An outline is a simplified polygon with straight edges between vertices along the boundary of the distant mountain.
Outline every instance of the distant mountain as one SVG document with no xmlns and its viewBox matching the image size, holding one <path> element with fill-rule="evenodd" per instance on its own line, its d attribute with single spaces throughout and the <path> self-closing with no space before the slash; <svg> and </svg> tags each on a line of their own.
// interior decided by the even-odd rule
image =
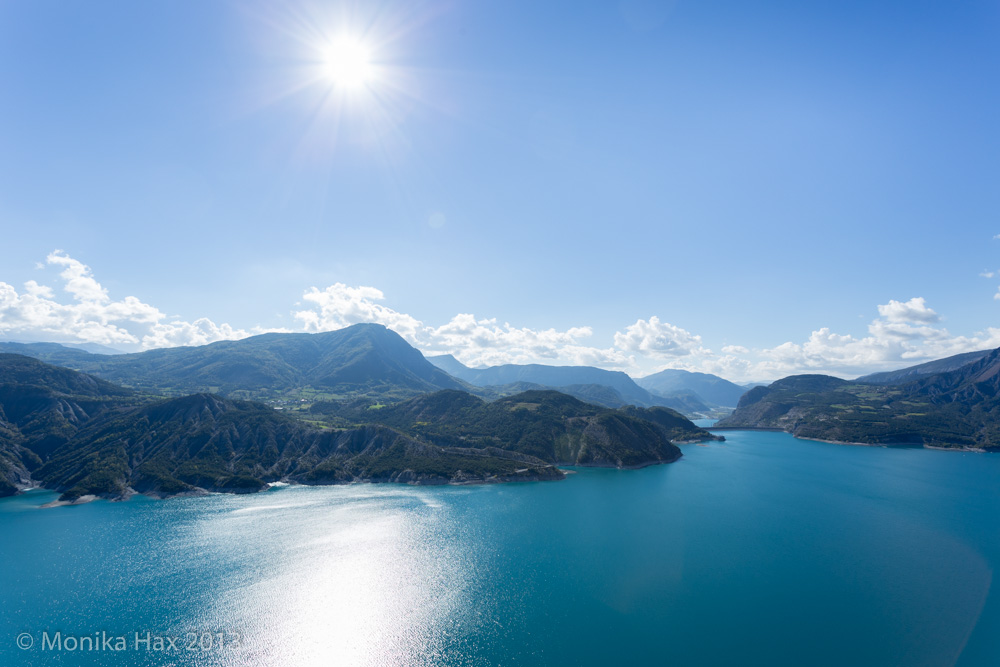
<svg viewBox="0 0 1000 667">
<path fill-rule="evenodd" d="M 993 350 L 985 350 L 956 355 L 894 371 L 875 373 L 860 377 L 854 381 L 862 383 L 889 385 L 896 384 L 902 384 L 929 375 L 955 370 L 979 360 L 990 354 Z"/>
<path fill-rule="evenodd" d="M 822 375 L 794 376 L 780 380 L 767 387 L 757 387 L 745 394 L 734 413 L 716 424 L 721 428 L 767 428 L 783 430 L 800 437 L 865 444 L 913 444 L 946 448 L 1000 450 L 1000 348 L 972 362 L 953 370 L 929 374 L 918 374 L 917 378 L 900 384 L 880 385 L 847 381 Z"/>
<path fill-rule="evenodd" d="M 60 343 L 44 342 L 4 341 L 0 340 L 0 351 L 11 353 L 23 353 L 15 351 L 15 349 L 3 349 L 5 345 L 20 346 L 34 346 L 36 349 L 54 351 L 61 347 L 71 351 L 84 352 L 95 354 L 114 355 L 125 353 L 115 348 L 95 343 Z"/>
<path fill-rule="evenodd" d="M 295 398 L 348 401 L 364 396 L 393 401 L 443 389 L 478 390 L 484 397 L 498 397 L 529 389 L 555 388 L 584 400 L 608 407 L 661 405 L 696 417 L 711 414 L 714 408 L 691 391 L 681 391 L 669 396 L 656 395 L 640 387 L 627 374 L 590 367 L 511 365 L 471 370 L 449 355 L 427 359 L 396 333 L 377 324 L 360 324 L 336 331 L 312 334 L 271 333 L 234 341 L 222 341 L 202 346 L 157 349 L 139 353 L 113 355 L 89 353 L 54 343 L 0 343 L 0 351 L 14 352 L 90 374 L 147 393 L 174 396 L 205 392 L 243 400 L 263 400 Z"/>
<path fill-rule="evenodd" d="M 603 386 L 614 390 L 624 403 L 639 406 L 664 406 L 679 410 L 690 415 L 699 413 L 708 414 L 713 408 L 697 398 L 689 395 L 678 398 L 655 395 L 640 386 L 625 373 L 586 366 L 552 366 L 536 364 L 519 365 L 510 364 L 478 369 L 469 368 L 450 355 L 428 356 L 428 361 L 457 378 L 477 387 L 488 387 L 527 383 L 542 387 L 562 390 L 567 387 L 592 386 Z"/>
<path fill-rule="evenodd" d="M 692 391 L 680 391 L 667 396 L 653 394 L 657 405 L 668 407 L 681 413 L 696 418 L 702 418 L 719 415 L 720 410 L 727 414 L 731 409 L 708 404 Z"/>
<path fill-rule="evenodd" d="M 626 373 L 585 366 L 552 366 L 536 364 L 519 365 L 509 364 L 479 369 L 466 367 L 450 355 L 427 357 L 429 362 L 446 371 L 453 376 L 476 386 L 506 385 L 521 382 L 528 382 L 547 387 L 561 387 L 571 385 L 601 385 L 613 388 L 623 399 L 646 406 L 656 399 L 640 387 Z"/>
<path fill-rule="evenodd" d="M 95 354 L 116 355 L 126 353 L 121 350 L 108 346 L 95 343 L 64 343 L 64 345 L 72 349 L 78 349 Z"/>
<path fill-rule="evenodd" d="M 36 358 L 51 364 L 70 367 L 74 367 L 74 364 L 86 364 L 98 356 L 93 353 L 79 348 L 66 346 L 61 344 L 45 342 L 36 343 L 0 342 L 0 353 L 15 354 Z"/>
<path fill-rule="evenodd" d="M 463 385 L 424 359 L 423 355 L 394 332 L 376 324 L 358 324 L 341 330 L 312 334 L 271 333 L 234 341 L 222 341 L 203 346 L 156 349 L 139 353 L 116 355 L 95 355 L 58 346 L 48 347 L 44 344 L 24 345 L 17 349 L 23 354 L 92 374 L 113 382 L 142 390 L 172 395 L 206 392 L 249 398 L 264 398 L 287 391 L 307 388 L 329 395 L 377 395 L 396 399 L 447 388 L 460 389 Z"/>
<path fill-rule="evenodd" d="M 463 364 L 450 354 L 426 356 L 426 359 L 432 364 L 448 373 L 454 377 L 459 378 L 465 374 L 471 374 L 475 370 Z"/>
<path fill-rule="evenodd" d="M 732 408 L 736 406 L 741 396 L 746 392 L 745 388 L 715 375 L 676 369 L 668 369 L 651 375 L 636 379 L 636 383 L 641 387 L 655 394 L 669 396 L 682 392 L 690 392 L 709 404 Z"/>
</svg>

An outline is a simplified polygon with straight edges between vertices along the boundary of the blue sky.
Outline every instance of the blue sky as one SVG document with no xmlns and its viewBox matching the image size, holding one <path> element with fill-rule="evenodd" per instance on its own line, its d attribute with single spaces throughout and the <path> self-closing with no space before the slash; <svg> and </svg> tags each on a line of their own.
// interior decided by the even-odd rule
<svg viewBox="0 0 1000 667">
<path fill-rule="evenodd" d="M 471 365 L 502 362 L 591 363 L 641 374 L 665 367 L 700 368 L 740 380 L 767 379 L 802 370 L 857 374 L 999 343 L 1000 228 L 999 5 L 995 2 L 496 2 L 0 2 L 0 337 L 13 340 L 96 341 L 127 349 L 201 342 L 268 329 L 318 330 L 370 319 L 386 322 L 428 352 L 452 352 Z M 346 34 L 365 44 L 375 76 L 349 92 L 322 74 L 323 49 Z"/>
</svg>

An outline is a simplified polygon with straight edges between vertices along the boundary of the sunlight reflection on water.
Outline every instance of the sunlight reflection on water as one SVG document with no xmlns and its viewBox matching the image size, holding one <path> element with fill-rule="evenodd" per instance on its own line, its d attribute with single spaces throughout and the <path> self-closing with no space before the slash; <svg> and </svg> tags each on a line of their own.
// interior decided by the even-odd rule
<svg viewBox="0 0 1000 667">
<path fill-rule="evenodd" d="M 205 627 L 239 628 L 245 635 L 245 643 L 238 651 L 218 656 L 220 664 L 296 666 L 332 664 L 387 666 L 434 664 L 449 627 L 460 624 L 471 556 L 445 515 L 449 509 L 413 490 L 349 487 L 327 495 L 324 502 L 263 503 L 231 512 L 226 518 L 209 517 L 192 528 L 201 548 L 231 562 L 230 576 L 201 623 Z M 289 495 L 308 490 L 282 490 Z"/>
</svg>

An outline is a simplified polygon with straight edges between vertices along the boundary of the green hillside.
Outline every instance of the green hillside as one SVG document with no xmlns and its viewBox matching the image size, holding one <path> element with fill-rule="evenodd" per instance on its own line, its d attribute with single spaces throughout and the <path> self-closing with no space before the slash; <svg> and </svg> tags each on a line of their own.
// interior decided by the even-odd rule
<svg viewBox="0 0 1000 667">
<path fill-rule="evenodd" d="M 394 332 L 376 324 L 360 324 L 336 331 L 313 334 L 265 334 L 234 341 L 222 341 L 203 346 L 158 349 L 134 354 L 100 355 L 43 346 L 19 346 L 20 350 L 51 363 L 60 363 L 118 384 L 148 392 L 171 396 L 202 392 L 216 393 L 235 398 L 264 400 L 282 397 L 306 397 L 349 398 L 370 395 L 394 400 L 441 389 L 457 389 L 465 386 L 424 359 L 423 355 Z"/>
<path fill-rule="evenodd" d="M 880 385 L 846 381 L 828 376 L 794 376 L 778 381 L 767 387 L 757 387 L 745 394 L 734 414 L 716 424 L 721 428 L 775 428 L 802 437 L 836 441 L 886 445 L 909 444 L 947 448 L 1000 450 L 1000 348 L 954 370 L 930 374 L 914 374 L 917 379 L 901 384 Z"/>
<path fill-rule="evenodd" d="M 82 373 L 18 355 L 0 354 L 0 494 L 9 495 L 28 485 L 40 485 L 61 491 L 65 501 L 88 496 L 122 498 L 136 492 L 162 496 L 210 491 L 241 493 L 258 491 L 277 481 L 322 484 L 368 481 L 425 484 L 550 480 L 564 477 L 557 464 L 635 467 L 676 460 L 681 453 L 670 441 L 714 438 L 667 408 L 615 410 L 583 402 L 556 391 L 528 391 L 489 402 L 460 390 L 443 390 L 396 402 L 376 403 L 370 398 L 315 403 L 309 412 L 295 413 L 254 402 L 230 399 L 216 394 L 200 393 L 164 399 L 126 389 Z M 347 356 L 346 371 L 332 366 L 313 371 L 315 377 L 335 377 L 338 384 L 355 372 L 364 355 Z M 143 383 L 158 387 L 154 376 Z"/>
<path fill-rule="evenodd" d="M 139 404 L 143 400 L 132 392 L 102 380 L 67 369 L 49 365 L 32 358 L 14 354 L 0 354 L 0 496 L 16 493 L 19 487 L 30 483 L 31 471 L 38 468 L 45 457 L 69 441 L 85 425 L 111 412 Z"/>
<path fill-rule="evenodd" d="M 616 467 L 633 467 L 675 460 L 681 453 L 670 441 L 672 437 L 680 440 L 715 439 L 710 433 L 696 427 L 682 415 L 666 408 L 616 410 L 585 403 L 573 397 L 551 390 L 534 390 L 488 402 L 463 392 L 445 391 L 418 397 L 391 407 L 356 413 L 354 417 L 394 427 L 433 442 L 453 446 L 495 447 L 531 455 L 551 463 L 569 465 L 596 465 Z"/>
</svg>

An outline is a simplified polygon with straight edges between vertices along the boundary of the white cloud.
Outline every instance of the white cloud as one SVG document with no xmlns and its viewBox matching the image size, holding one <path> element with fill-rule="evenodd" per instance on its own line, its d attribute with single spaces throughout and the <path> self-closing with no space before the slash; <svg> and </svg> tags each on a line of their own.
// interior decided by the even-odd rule
<svg viewBox="0 0 1000 667">
<path fill-rule="evenodd" d="M 131 295 L 115 301 L 94 276 L 90 267 L 59 250 L 48 255 L 45 266 L 59 267 L 60 290 L 71 297 L 68 303 L 61 302 L 52 288 L 33 280 L 26 283 L 22 294 L 10 284 L 0 282 L 0 335 L 10 338 L 64 342 L 92 342 L 132 349 L 142 349 L 205 344 L 219 340 L 236 339 L 267 331 L 258 327 L 244 330 L 203 317 L 190 321 L 167 317 L 161 310 Z M 622 368 L 634 365 L 634 358 L 615 347 L 599 348 L 583 344 L 592 334 L 590 327 L 572 327 L 566 330 L 518 327 L 492 319 L 480 319 L 471 314 L 458 314 L 441 326 L 429 326 L 414 317 L 383 305 L 384 293 L 372 286 L 353 287 L 337 282 L 323 289 L 312 287 L 304 293 L 301 307 L 293 313 L 302 332 L 330 331 L 363 322 L 377 322 L 389 327 L 422 350 L 453 353 L 465 363 L 473 365 L 538 362 L 557 364 L 580 364 Z"/>
<path fill-rule="evenodd" d="M 449 322 L 437 327 L 427 325 L 410 315 L 396 311 L 380 303 L 386 298 L 381 291 L 373 287 L 350 287 L 342 283 L 337 283 L 322 290 L 312 286 L 302 297 L 309 307 L 293 313 L 307 331 L 336 330 L 356 323 L 373 322 L 382 324 L 398 333 L 412 344 L 428 353 L 450 353 L 464 363 L 474 366 L 535 362 L 619 366 L 628 365 L 629 358 L 617 350 L 592 348 L 581 344 L 581 340 L 592 335 L 590 327 L 574 327 L 564 331 L 553 329 L 538 330 L 498 323 L 497 319 L 478 319 L 471 313 L 456 314 Z"/>
<path fill-rule="evenodd" d="M 725 345 L 718 356 L 705 346 L 701 336 L 653 316 L 636 322 L 613 334 L 613 344 L 604 346 L 589 344 L 594 332 L 586 325 L 564 329 L 523 327 L 462 312 L 436 327 L 386 305 L 384 292 L 374 287 L 336 283 L 322 289 L 315 287 L 306 290 L 294 314 L 298 331 L 314 332 L 332 330 L 367 321 L 385 325 L 428 354 L 449 353 L 471 366 L 525 363 L 588 365 L 624 370 L 638 374 L 665 367 L 714 373 L 736 381 L 772 379 L 801 372 L 830 373 L 847 377 L 916 363 L 973 350 L 1000 346 L 1000 328 L 990 328 L 966 337 L 953 335 L 941 325 L 941 317 L 920 297 L 877 305 L 878 317 L 871 321 L 864 335 L 842 334 L 824 326 L 813 331 L 807 340 L 754 349 L 738 344 Z M 20 292 L 11 285 L 0 281 L 0 336 L 61 342 L 92 342 L 137 349 L 204 344 L 219 340 L 241 338 L 266 331 L 256 326 L 248 331 L 202 317 L 191 321 L 167 317 L 162 311 L 130 295 L 116 301 L 96 279 L 90 267 L 58 250 L 48 256 L 46 266 L 58 268 L 59 291 L 31 279 Z"/>
<path fill-rule="evenodd" d="M 180 321 L 167 323 L 165 313 L 131 295 L 117 301 L 111 299 L 107 291 L 94 277 L 90 267 L 58 250 L 47 255 L 47 266 L 61 267 L 62 290 L 72 298 L 72 303 L 63 303 L 56 299 L 55 290 L 33 280 L 27 281 L 21 294 L 11 285 L 0 281 L 0 334 L 10 337 L 51 340 L 58 342 L 87 342 L 143 349 L 181 345 L 197 345 L 224 339 L 246 337 L 249 333 L 224 324 L 218 325 L 205 318 L 189 323 Z"/>
<path fill-rule="evenodd" d="M 54 298 L 54 293 L 52 289 L 46 286 L 40 285 L 35 280 L 29 280 L 24 285 L 26 291 L 29 295 L 41 298 L 50 299 Z"/>
<path fill-rule="evenodd" d="M 852 372 L 857 368 L 866 368 L 900 358 L 904 349 L 901 343 L 872 337 L 860 338 L 835 333 L 825 327 L 812 332 L 808 340 L 800 344 L 787 342 L 770 349 L 757 350 L 757 355 L 763 360 L 757 364 L 757 370 L 768 376 L 781 375 L 791 372 Z"/>
<path fill-rule="evenodd" d="M 384 300 L 383 292 L 373 287 L 351 287 L 339 282 L 322 290 L 312 286 L 303 296 L 304 301 L 312 304 L 309 308 L 295 312 L 294 317 L 302 322 L 305 331 L 312 332 L 334 330 L 358 323 L 367 322 L 381 323 L 411 341 L 417 340 L 422 326 L 421 322 L 410 316 L 395 311 L 376 302 Z"/>
<path fill-rule="evenodd" d="M 225 323 L 218 325 L 207 318 L 199 318 L 193 322 L 179 321 L 153 324 L 148 333 L 142 337 L 142 347 L 146 349 L 182 346 L 193 346 L 202 345 L 221 340 L 233 340 L 247 337 L 251 334 L 244 330 L 236 329 Z M 252 333 L 264 333 L 262 329 L 256 328 Z"/>
<path fill-rule="evenodd" d="M 105 303 L 109 301 L 107 291 L 95 280 L 89 267 L 70 257 L 62 251 L 57 250 L 47 256 L 47 263 L 51 265 L 60 265 L 65 267 L 60 275 L 64 281 L 63 289 L 74 297 L 77 301 L 97 303 Z"/>
<path fill-rule="evenodd" d="M 472 314 L 459 314 L 440 327 L 428 327 L 425 331 L 425 348 L 451 353 L 465 363 L 475 366 L 539 362 L 552 364 L 617 366 L 627 366 L 631 362 L 626 355 L 613 348 L 603 349 L 583 345 L 582 340 L 593 335 L 590 327 L 573 327 L 564 331 L 552 329 L 537 330 L 525 327 L 515 327 L 508 323 L 501 325 L 494 319 L 476 319 Z"/>
<path fill-rule="evenodd" d="M 787 342 L 772 348 L 754 351 L 759 360 L 747 367 L 746 376 L 762 379 L 772 379 L 793 373 L 810 372 L 830 373 L 847 377 L 900 367 L 971 351 L 1000 347 L 1000 328 L 989 328 L 972 336 L 954 336 L 945 328 L 931 325 L 941 320 L 938 314 L 926 306 L 924 298 L 914 298 L 907 302 L 892 301 L 877 308 L 881 316 L 868 325 L 868 336 L 862 337 L 834 333 L 828 328 L 817 329 L 804 343 Z"/>
<path fill-rule="evenodd" d="M 614 336 L 615 346 L 623 351 L 646 354 L 655 357 L 678 357 L 696 354 L 706 354 L 710 352 L 703 348 L 701 337 L 669 323 L 660 321 L 658 317 L 653 316 L 648 320 L 640 319 L 626 328 L 625 333 L 617 332 Z"/>
<path fill-rule="evenodd" d="M 937 322 L 941 319 L 938 314 L 927 306 L 923 297 L 915 297 L 906 302 L 890 300 L 888 304 L 878 305 L 878 311 L 882 317 L 892 322 L 913 322 L 932 323 Z"/>
<path fill-rule="evenodd" d="M 980 277 L 987 278 L 993 278 L 996 274 L 997 276 L 996 272 L 992 271 L 987 271 L 983 270 L 979 275 Z"/>
<path fill-rule="evenodd" d="M 915 325 L 905 322 L 875 319 L 868 327 L 869 332 L 876 340 L 895 341 L 941 340 L 949 337 L 947 330 L 927 325 Z"/>
</svg>

